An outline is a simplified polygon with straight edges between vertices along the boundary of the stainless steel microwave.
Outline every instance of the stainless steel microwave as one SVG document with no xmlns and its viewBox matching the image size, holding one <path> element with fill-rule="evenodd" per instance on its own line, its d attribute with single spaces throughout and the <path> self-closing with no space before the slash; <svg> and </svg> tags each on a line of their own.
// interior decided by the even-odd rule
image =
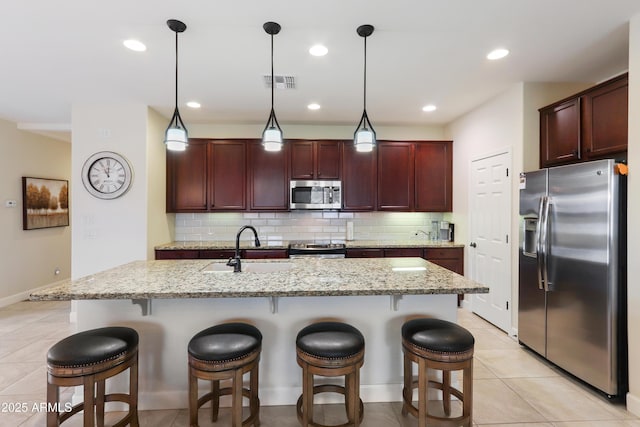
<svg viewBox="0 0 640 427">
<path fill-rule="evenodd" d="M 315 180 L 292 180 L 290 183 L 290 209 L 340 209 L 342 206 L 342 200 L 341 181 Z"/>
</svg>

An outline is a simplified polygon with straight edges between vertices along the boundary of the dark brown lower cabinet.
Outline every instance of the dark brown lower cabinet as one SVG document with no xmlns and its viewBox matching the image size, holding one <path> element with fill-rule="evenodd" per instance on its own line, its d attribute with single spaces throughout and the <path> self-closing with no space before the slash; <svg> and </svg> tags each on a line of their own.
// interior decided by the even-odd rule
<svg viewBox="0 0 640 427">
<path fill-rule="evenodd" d="M 384 248 L 384 257 L 423 257 L 423 248 Z"/>
<path fill-rule="evenodd" d="M 155 250 L 155 259 L 158 260 L 183 259 L 195 259 L 199 258 L 199 250 Z"/>
<path fill-rule="evenodd" d="M 352 249 L 346 249 L 346 258 L 377 258 L 384 257 L 384 250 L 381 248 L 370 248 L 372 249 L 364 248 L 365 249 L 357 248 Z"/>
<path fill-rule="evenodd" d="M 288 253 L 287 249 L 247 249 L 243 250 L 243 254 L 244 253 L 242 257 L 246 259 L 273 259 L 288 258 Z"/>
</svg>

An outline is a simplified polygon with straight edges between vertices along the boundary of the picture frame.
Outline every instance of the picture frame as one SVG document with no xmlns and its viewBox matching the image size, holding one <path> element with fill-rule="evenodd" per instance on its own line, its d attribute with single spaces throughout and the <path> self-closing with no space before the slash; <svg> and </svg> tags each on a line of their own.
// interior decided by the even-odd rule
<svg viewBox="0 0 640 427">
<path fill-rule="evenodd" d="M 23 230 L 30 230 L 48 228 L 69 226 L 69 180 L 29 177 L 22 177 L 23 213 Z"/>
</svg>

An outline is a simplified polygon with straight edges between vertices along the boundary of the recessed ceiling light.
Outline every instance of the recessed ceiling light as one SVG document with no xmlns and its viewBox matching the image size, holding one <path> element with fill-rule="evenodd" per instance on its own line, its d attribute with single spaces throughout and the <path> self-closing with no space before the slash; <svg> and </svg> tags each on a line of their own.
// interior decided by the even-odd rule
<svg viewBox="0 0 640 427">
<path fill-rule="evenodd" d="M 501 48 L 492 51 L 487 55 L 487 59 L 491 60 L 495 60 L 500 59 L 505 57 L 509 54 L 509 50 Z"/>
<path fill-rule="evenodd" d="M 422 111 L 427 112 L 432 112 L 436 110 L 438 108 L 434 105 L 432 104 L 428 105 L 425 105 L 422 109 Z"/>
<path fill-rule="evenodd" d="M 186 103 L 187 106 L 191 108 L 197 109 L 201 107 L 201 104 L 198 102 L 194 101 L 190 101 Z"/>
<path fill-rule="evenodd" d="M 309 50 L 309 53 L 314 56 L 325 56 L 328 52 L 328 48 L 322 45 L 313 45 Z"/>
<path fill-rule="evenodd" d="M 318 110 L 322 107 L 318 104 L 316 103 L 312 103 L 307 106 L 307 108 L 310 110 Z"/>
<path fill-rule="evenodd" d="M 124 46 L 131 50 L 138 52 L 141 52 L 146 51 L 146 46 L 141 42 L 137 40 L 133 39 L 128 39 L 123 42 Z"/>
</svg>

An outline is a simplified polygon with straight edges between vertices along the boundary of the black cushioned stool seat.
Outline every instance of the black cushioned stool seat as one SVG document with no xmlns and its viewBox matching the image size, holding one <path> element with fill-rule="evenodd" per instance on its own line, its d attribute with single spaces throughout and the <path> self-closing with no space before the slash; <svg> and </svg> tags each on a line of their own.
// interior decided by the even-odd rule
<svg viewBox="0 0 640 427">
<path fill-rule="evenodd" d="M 47 402 L 50 408 L 59 405 L 59 387 L 66 387 L 82 385 L 84 389 L 84 399 L 82 403 L 75 405 L 69 412 L 47 411 L 47 427 L 57 426 L 78 412 L 84 411 L 84 426 L 94 426 L 97 418 L 97 426 L 104 426 L 105 402 L 116 401 L 127 403 L 130 411 L 115 426 L 138 426 L 137 400 L 138 396 L 138 333 L 133 329 L 126 327 L 107 327 L 81 332 L 70 336 L 58 342 L 49 349 L 47 356 L 48 383 L 47 388 Z M 130 369 L 129 394 L 118 393 L 106 394 L 106 379 L 114 376 L 127 369 Z"/>
<path fill-rule="evenodd" d="M 364 355 L 365 341 L 361 332 L 353 326 L 339 322 L 318 322 L 302 329 L 298 334 L 296 340 L 297 361 L 303 372 L 303 391 L 297 402 L 297 416 L 303 427 L 325 427 L 313 421 L 313 395 L 324 392 L 333 392 L 343 394 L 345 398 L 347 421 L 339 427 L 358 427 L 363 419 L 363 405 L 359 393 L 359 371 L 364 362 Z M 326 384 L 314 386 L 314 375 L 329 377 L 345 376 L 344 385 Z"/>
<path fill-rule="evenodd" d="M 402 327 L 402 342 L 404 361 L 403 416 L 409 412 L 418 418 L 419 427 L 427 427 L 428 420 L 437 421 L 439 426 L 472 426 L 472 380 L 474 341 L 473 335 L 464 328 L 454 323 L 439 319 L 420 318 L 406 321 Z M 428 391 L 430 387 L 441 390 L 443 402 L 444 416 L 438 416 L 428 413 Z M 451 386 L 451 371 L 462 371 L 463 391 Z M 451 398 L 452 394 L 462 402 L 462 410 L 459 416 L 451 417 Z M 428 369 L 438 370 L 442 372 L 442 382 L 428 379 Z M 418 364 L 418 379 L 413 381 L 412 363 Z M 418 407 L 413 406 L 413 391 L 416 387 L 418 391 Z"/>
<path fill-rule="evenodd" d="M 258 368 L 261 350 L 262 335 L 256 327 L 245 323 L 236 322 L 217 325 L 206 329 L 195 335 L 188 344 L 189 373 L 189 401 L 190 423 L 191 427 L 198 427 L 198 409 L 205 403 L 211 401 L 212 407 L 211 420 L 216 421 L 218 416 L 220 396 L 231 395 L 232 403 L 232 427 L 259 426 Z M 198 399 L 198 379 L 211 381 L 211 391 Z M 246 419 L 242 420 L 242 410 L 243 396 L 248 398 L 250 412 Z M 250 383 L 249 388 L 243 388 L 243 374 L 250 372 Z M 230 387 L 220 388 L 220 380 L 231 380 Z"/>
</svg>

